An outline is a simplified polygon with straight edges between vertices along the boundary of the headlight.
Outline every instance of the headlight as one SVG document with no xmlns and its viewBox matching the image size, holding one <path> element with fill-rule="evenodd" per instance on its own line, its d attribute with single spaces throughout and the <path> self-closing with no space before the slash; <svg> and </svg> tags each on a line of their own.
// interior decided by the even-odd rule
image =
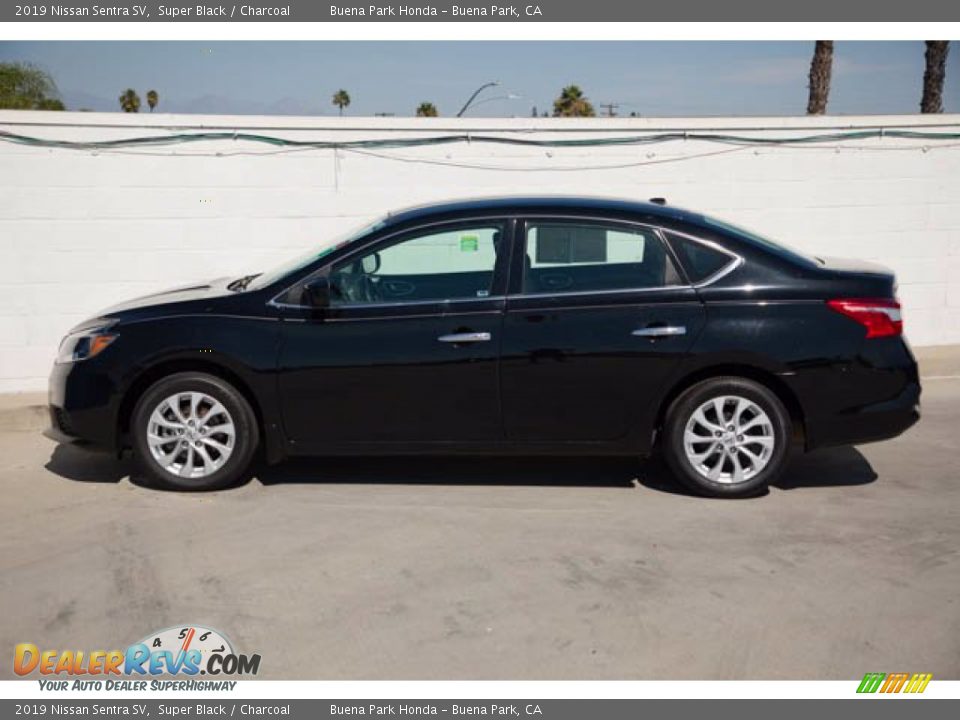
<svg viewBox="0 0 960 720">
<path fill-rule="evenodd" d="M 102 329 L 95 328 L 71 334 L 65 337 L 61 342 L 57 359 L 57 364 L 69 363 L 88 359 L 97 355 L 112 343 L 118 336 L 113 333 L 109 333 Z"/>
</svg>

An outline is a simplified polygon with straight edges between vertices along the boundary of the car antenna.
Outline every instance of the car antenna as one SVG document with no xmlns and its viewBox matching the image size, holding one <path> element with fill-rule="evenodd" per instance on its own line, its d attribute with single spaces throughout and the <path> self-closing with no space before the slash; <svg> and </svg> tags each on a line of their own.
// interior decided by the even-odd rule
<svg viewBox="0 0 960 720">
<path fill-rule="evenodd" d="M 666 198 L 662 197 L 655 197 L 648 199 L 651 203 L 662 206 L 667 204 Z"/>
</svg>

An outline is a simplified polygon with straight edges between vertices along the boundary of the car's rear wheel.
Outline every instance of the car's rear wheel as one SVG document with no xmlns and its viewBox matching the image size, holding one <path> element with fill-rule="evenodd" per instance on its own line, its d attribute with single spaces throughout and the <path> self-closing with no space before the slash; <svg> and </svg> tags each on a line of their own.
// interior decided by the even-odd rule
<svg viewBox="0 0 960 720">
<path fill-rule="evenodd" d="M 782 473 L 788 461 L 791 432 L 790 416 L 780 399 L 766 387 L 754 381 L 737 377 L 718 377 L 708 379 L 694 385 L 679 396 L 669 408 L 664 425 L 664 453 L 668 464 L 678 479 L 697 493 L 717 497 L 741 497 L 755 495 L 761 492 Z"/>
<path fill-rule="evenodd" d="M 147 476 L 162 486 L 183 490 L 212 490 L 230 486 L 244 479 L 258 445 L 258 429 L 254 413 L 243 395 L 221 378 L 203 373 L 188 372 L 174 374 L 160 380 L 148 389 L 136 405 L 131 424 L 132 439 L 140 467 Z"/>
</svg>

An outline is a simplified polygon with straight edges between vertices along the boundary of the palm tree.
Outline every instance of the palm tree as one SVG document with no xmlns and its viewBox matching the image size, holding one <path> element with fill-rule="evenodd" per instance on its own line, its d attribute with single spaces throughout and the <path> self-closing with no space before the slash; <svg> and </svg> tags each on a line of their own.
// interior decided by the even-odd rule
<svg viewBox="0 0 960 720">
<path fill-rule="evenodd" d="M 156 90 L 149 90 L 146 94 L 146 98 L 150 111 L 152 113 L 154 109 L 158 104 L 159 100 L 159 96 Z"/>
<path fill-rule="evenodd" d="M 438 117 L 438 112 L 436 106 L 430 102 L 423 102 L 416 108 L 416 117 Z"/>
<path fill-rule="evenodd" d="M 346 90 L 340 89 L 333 95 L 332 104 L 338 106 L 340 115 L 342 116 L 344 108 L 349 106 L 351 102 L 350 96 Z"/>
<path fill-rule="evenodd" d="M 833 41 L 816 41 L 814 53 L 809 74 L 809 93 L 807 114 L 814 115 L 821 115 L 826 112 L 832 71 L 833 47 Z"/>
<path fill-rule="evenodd" d="M 553 115 L 556 117 L 595 117 L 595 112 L 594 107 L 583 94 L 582 90 L 576 85 L 570 85 L 563 88 L 561 94 L 554 102 L 554 110 Z"/>
<path fill-rule="evenodd" d="M 921 113 L 939 113 L 943 112 L 942 96 L 945 79 L 946 62 L 949 51 L 949 41 L 926 41 L 926 51 L 925 55 L 926 65 L 923 80 L 923 91 L 921 103 Z"/>
<path fill-rule="evenodd" d="M 119 97 L 119 102 L 123 112 L 130 113 L 134 113 L 138 112 L 141 104 L 140 98 L 133 89 L 127 88 Z"/>
</svg>

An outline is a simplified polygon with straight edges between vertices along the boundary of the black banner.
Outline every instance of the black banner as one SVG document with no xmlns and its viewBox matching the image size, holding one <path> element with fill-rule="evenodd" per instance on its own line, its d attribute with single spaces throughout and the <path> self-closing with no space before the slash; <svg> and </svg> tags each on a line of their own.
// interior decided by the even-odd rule
<svg viewBox="0 0 960 720">
<path fill-rule="evenodd" d="M 162 22 L 256 22 L 273 21 L 316 22 L 478 22 L 680 22 L 693 20 L 709 22 L 802 21 L 821 20 L 835 22 L 905 22 L 954 21 L 960 19 L 960 3 L 937 0 L 915 0 L 907 4 L 890 0 L 810 0 L 804 3 L 770 2 L 766 0 L 728 0 L 722 3 L 694 0 L 681 3 L 625 2 L 621 0 L 526 0 L 522 2 L 501 4 L 438 0 L 434 2 L 363 2 L 356 0 L 257 0 L 245 3 L 223 3 L 182 0 L 64 0 L 53 2 L 3 4 L 0 8 L 0 21 L 59 22 L 85 21 Z"/>
</svg>

